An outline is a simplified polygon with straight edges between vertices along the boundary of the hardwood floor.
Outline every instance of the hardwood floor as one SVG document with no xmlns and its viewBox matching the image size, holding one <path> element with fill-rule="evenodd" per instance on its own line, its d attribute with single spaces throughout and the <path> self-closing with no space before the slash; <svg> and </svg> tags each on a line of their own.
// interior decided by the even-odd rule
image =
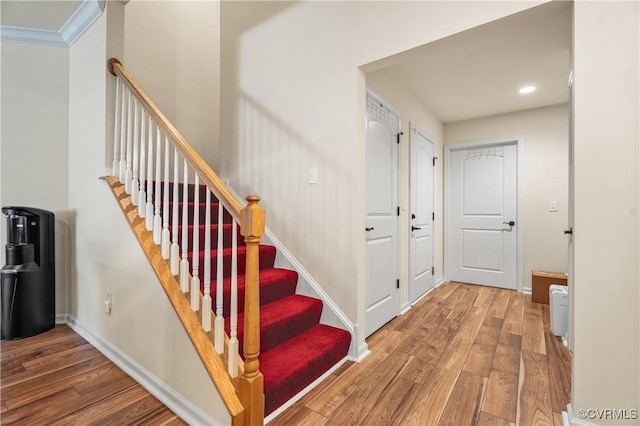
<svg viewBox="0 0 640 426">
<path fill-rule="evenodd" d="M 0 425 L 20 424 L 39 425 L 43 424 L 60 425 L 186 425 L 183 421 L 130 377 L 112 363 L 96 349 L 67 326 L 58 324 L 54 329 L 39 335 L 19 340 L 0 342 L 1 363 L 0 384 Z"/>
<path fill-rule="evenodd" d="M 507 290 L 457 283 L 446 283 L 431 292 L 405 315 L 396 318 L 370 337 L 367 342 L 372 353 L 360 363 L 349 362 L 342 366 L 315 389 L 271 422 L 270 426 L 315 425 L 562 425 L 562 412 L 570 401 L 571 354 L 549 330 L 549 305 L 533 304 L 530 296 Z"/>
<path fill-rule="evenodd" d="M 434 290 L 405 315 L 391 321 L 367 340 L 372 353 L 360 363 L 347 362 L 315 389 L 270 423 L 271 426 L 287 425 L 562 425 L 561 413 L 570 401 L 571 354 L 549 330 L 549 309 L 547 305 L 533 304 L 530 296 L 507 290 L 456 283 L 446 283 Z M 53 330 L 27 339 L 1 342 L 0 401 L 0 424 L 111 425 L 181 425 L 185 423 L 67 326 L 58 325 Z"/>
</svg>

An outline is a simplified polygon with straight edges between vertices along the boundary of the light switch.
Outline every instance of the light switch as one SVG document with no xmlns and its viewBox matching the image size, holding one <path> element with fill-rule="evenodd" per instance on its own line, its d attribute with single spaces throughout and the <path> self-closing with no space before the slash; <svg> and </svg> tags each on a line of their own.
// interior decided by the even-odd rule
<svg viewBox="0 0 640 426">
<path fill-rule="evenodd" d="M 549 211 L 552 212 L 557 212 L 558 210 L 558 202 L 556 201 L 550 201 L 549 204 Z"/>
<path fill-rule="evenodd" d="M 318 182 L 318 169 L 315 167 L 313 167 L 309 169 L 309 184 L 317 184 Z"/>
</svg>

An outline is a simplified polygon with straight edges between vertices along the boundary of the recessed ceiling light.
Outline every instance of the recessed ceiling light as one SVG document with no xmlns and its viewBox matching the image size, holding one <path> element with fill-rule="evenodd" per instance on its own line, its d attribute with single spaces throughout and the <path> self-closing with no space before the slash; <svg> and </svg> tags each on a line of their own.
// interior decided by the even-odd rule
<svg viewBox="0 0 640 426">
<path fill-rule="evenodd" d="M 531 93 L 537 90 L 537 87 L 535 86 L 526 86 L 519 89 L 519 93 L 522 94 L 526 94 Z"/>
</svg>

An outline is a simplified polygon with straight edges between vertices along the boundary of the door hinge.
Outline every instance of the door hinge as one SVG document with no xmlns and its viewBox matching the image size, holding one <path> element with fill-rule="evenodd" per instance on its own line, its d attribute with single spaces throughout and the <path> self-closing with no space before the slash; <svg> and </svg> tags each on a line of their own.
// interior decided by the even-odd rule
<svg viewBox="0 0 640 426">
<path fill-rule="evenodd" d="M 436 267 L 432 266 L 431 271 L 432 275 L 435 275 L 435 268 Z"/>
<path fill-rule="evenodd" d="M 404 136 L 404 132 L 401 131 L 401 132 L 397 134 L 397 144 L 401 143 L 400 142 L 400 138 L 403 134 Z"/>
<path fill-rule="evenodd" d="M 398 278 L 396 281 L 396 288 L 399 289 L 400 287 L 400 281 Z"/>
<path fill-rule="evenodd" d="M 434 155 L 433 160 L 433 166 L 434 166 L 436 165 L 436 161 L 438 157 L 435 157 Z"/>
<path fill-rule="evenodd" d="M 435 212 L 432 212 L 432 220 L 435 221 Z"/>
<path fill-rule="evenodd" d="M 397 206 L 397 216 L 400 216 L 400 206 Z"/>
</svg>

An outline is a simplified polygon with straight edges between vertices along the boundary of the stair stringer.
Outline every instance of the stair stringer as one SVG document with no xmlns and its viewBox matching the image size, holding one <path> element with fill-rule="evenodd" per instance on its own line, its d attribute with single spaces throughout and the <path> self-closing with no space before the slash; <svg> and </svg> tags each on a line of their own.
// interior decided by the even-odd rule
<svg viewBox="0 0 640 426">
<path fill-rule="evenodd" d="M 317 298 L 323 302 L 323 308 L 321 316 L 320 323 L 328 325 L 348 331 L 351 335 L 351 341 L 349 351 L 349 359 L 356 361 L 360 361 L 366 357 L 370 352 L 366 343 L 358 348 L 356 338 L 358 325 L 352 323 L 347 316 L 306 269 L 276 236 L 266 225 L 264 235 L 260 243 L 274 246 L 276 250 L 275 266 L 280 268 L 293 270 L 298 273 L 298 281 L 296 289 L 296 294 Z M 246 204 L 246 202 L 235 190 L 229 183 L 228 179 L 223 179 L 223 181 L 230 191 L 240 203 Z"/>
<path fill-rule="evenodd" d="M 108 175 L 105 179 L 113 195 L 141 248 L 174 310 L 206 371 L 211 379 L 217 391 L 231 418 L 231 425 L 242 424 L 245 416 L 245 410 L 237 396 L 236 381 L 228 376 L 224 360 L 216 354 L 210 334 L 202 329 L 201 324 L 200 312 L 193 312 L 189 304 L 188 294 L 183 294 L 176 276 L 171 275 L 168 261 L 162 258 L 160 251 L 160 247 L 153 242 L 152 232 L 146 230 L 144 222 L 137 214 L 135 206 L 131 203 L 131 196 L 126 194 L 123 184 L 119 183 L 117 179 Z"/>
</svg>

